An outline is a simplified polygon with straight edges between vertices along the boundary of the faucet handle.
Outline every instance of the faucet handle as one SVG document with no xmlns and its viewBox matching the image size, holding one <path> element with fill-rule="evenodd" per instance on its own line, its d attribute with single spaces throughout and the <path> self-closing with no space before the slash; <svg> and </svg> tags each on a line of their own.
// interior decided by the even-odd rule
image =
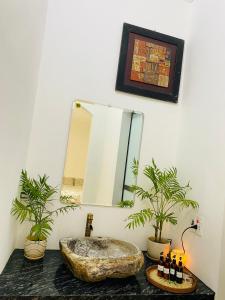
<svg viewBox="0 0 225 300">
<path fill-rule="evenodd" d="M 93 219 L 93 215 L 92 213 L 88 213 L 87 216 L 86 224 L 85 233 L 85 237 L 90 237 L 91 233 L 91 232 L 93 229 L 92 223 Z"/>
</svg>

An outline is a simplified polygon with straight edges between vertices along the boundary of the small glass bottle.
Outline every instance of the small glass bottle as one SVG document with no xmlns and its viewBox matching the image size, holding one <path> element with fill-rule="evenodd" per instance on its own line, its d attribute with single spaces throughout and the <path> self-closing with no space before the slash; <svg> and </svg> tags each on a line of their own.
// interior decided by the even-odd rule
<svg viewBox="0 0 225 300">
<path fill-rule="evenodd" d="M 158 275 L 159 277 L 163 277 L 164 265 L 164 261 L 163 252 L 161 252 L 160 255 L 160 259 L 158 265 Z"/>
<path fill-rule="evenodd" d="M 180 257 L 178 265 L 176 271 L 176 282 L 180 284 L 182 284 L 183 280 L 183 270 L 182 257 Z"/>
<path fill-rule="evenodd" d="M 170 264 L 170 280 L 172 281 L 176 281 L 176 267 L 177 269 L 176 260 L 176 255 L 174 255 L 173 258 L 172 262 Z"/>
<path fill-rule="evenodd" d="M 169 278 L 170 264 L 170 258 L 168 253 L 166 259 L 166 260 L 164 264 L 164 269 L 163 273 L 164 271 L 164 276 L 163 277 L 168 280 Z"/>
</svg>

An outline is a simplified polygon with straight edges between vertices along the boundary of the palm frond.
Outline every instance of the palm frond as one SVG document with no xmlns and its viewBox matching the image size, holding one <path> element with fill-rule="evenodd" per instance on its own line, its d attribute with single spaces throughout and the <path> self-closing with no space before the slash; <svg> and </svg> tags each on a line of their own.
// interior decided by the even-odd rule
<svg viewBox="0 0 225 300">
<path fill-rule="evenodd" d="M 164 215 L 164 219 L 165 221 L 170 223 L 174 225 L 178 224 L 177 223 L 177 217 L 173 215 L 175 214 L 172 212 L 168 214 L 166 214 Z"/>
<path fill-rule="evenodd" d="M 177 218 L 176 217 L 172 215 L 173 216 L 167 217 L 166 216 L 165 221 L 170 223 L 174 225 L 178 224 L 177 223 Z"/>
<path fill-rule="evenodd" d="M 29 207 L 24 203 L 23 204 L 23 200 L 21 201 L 16 198 L 15 198 L 13 202 L 13 205 L 11 211 L 12 215 L 16 216 L 16 220 L 17 218 L 21 224 L 23 222 L 27 219 L 29 219 L 32 213 Z"/>
<path fill-rule="evenodd" d="M 48 218 L 48 220 L 43 220 L 37 224 L 33 225 L 30 232 L 30 239 L 33 240 L 38 241 L 46 239 L 49 235 L 52 230 L 51 223 Z"/>
<path fill-rule="evenodd" d="M 153 184 L 156 191 L 158 191 L 159 190 L 158 185 L 158 180 L 157 176 L 158 176 L 155 172 L 154 168 L 151 166 L 147 166 L 145 167 L 143 172 L 145 176 L 149 178 Z"/>
<path fill-rule="evenodd" d="M 118 204 L 119 207 L 124 208 L 129 207 L 127 208 L 132 208 L 134 205 L 134 200 L 121 200 Z"/>
<path fill-rule="evenodd" d="M 142 225 L 144 226 L 146 222 L 151 221 L 154 215 L 154 212 L 150 209 L 144 209 L 139 212 L 132 214 L 128 217 L 128 225 L 127 223 L 126 227 L 134 229 L 134 228 L 139 226 Z"/>
<path fill-rule="evenodd" d="M 38 179 L 29 178 L 26 170 L 22 170 L 21 174 L 20 183 L 21 191 L 20 198 L 14 200 L 11 212 L 21 223 L 27 220 L 33 223 L 30 234 L 31 239 L 40 240 L 43 238 L 45 239 L 50 233 L 52 229 L 53 220 L 52 216 L 55 215 L 56 216 L 61 213 L 64 214 L 69 212 L 69 210 L 74 209 L 78 206 L 74 205 L 68 205 L 57 209 L 52 211 L 47 208 L 49 202 L 53 201 L 52 196 L 57 192 L 57 188 L 52 186 L 48 184 L 48 178 L 46 175 L 38 176 Z"/>
<path fill-rule="evenodd" d="M 74 210 L 80 205 L 74 204 L 73 205 L 69 205 L 63 206 L 53 211 L 51 211 L 50 210 L 49 215 L 54 215 L 54 213 L 57 217 L 60 214 L 64 214 L 69 212 L 70 210 Z"/>
<path fill-rule="evenodd" d="M 68 203 L 69 203 L 69 201 L 73 199 L 73 196 L 71 195 L 60 195 L 60 201 L 65 204 Z"/>
<path fill-rule="evenodd" d="M 189 207 L 193 207 L 191 208 L 195 209 L 199 208 L 199 205 L 196 201 L 192 200 L 184 199 L 178 204 L 180 204 L 182 208 Z"/>
<path fill-rule="evenodd" d="M 152 186 L 147 190 L 137 185 L 133 185 L 131 189 L 134 194 L 138 196 L 141 200 L 145 199 L 149 199 L 151 207 L 147 212 L 150 212 L 149 216 L 144 209 L 137 213 L 130 215 L 127 226 L 129 228 L 133 228 L 145 224 L 147 220 L 155 219 L 155 223 L 153 226 L 155 230 L 155 234 L 156 240 L 161 238 L 162 230 L 164 222 L 169 222 L 174 225 L 177 224 L 177 219 L 173 210 L 175 206 L 179 206 L 182 208 L 192 207 L 194 209 L 198 208 L 199 204 L 195 201 L 186 199 L 187 194 L 191 188 L 189 184 L 183 185 L 180 184 L 177 177 L 177 170 L 174 166 L 168 169 L 160 170 L 155 163 L 154 159 L 152 159 L 152 164 L 145 166 L 143 171 L 144 175 L 151 181 Z"/>
<path fill-rule="evenodd" d="M 133 161 L 132 167 L 130 168 L 132 168 L 132 172 L 135 177 L 139 176 L 138 175 L 139 163 L 139 161 L 134 158 Z"/>
<path fill-rule="evenodd" d="M 153 195 L 151 194 L 147 191 L 143 189 L 143 188 L 136 185 L 132 185 L 131 189 L 135 195 L 139 196 L 142 200 L 147 198 L 150 199 L 151 199 Z"/>
</svg>

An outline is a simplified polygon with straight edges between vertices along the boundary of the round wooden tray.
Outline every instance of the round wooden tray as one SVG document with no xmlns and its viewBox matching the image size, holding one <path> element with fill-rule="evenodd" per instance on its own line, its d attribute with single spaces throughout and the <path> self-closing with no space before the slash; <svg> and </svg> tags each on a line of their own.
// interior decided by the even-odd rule
<svg viewBox="0 0 225 300">
<path fill-rule="evenodd" d="M 181 284 L 175 283 L 177 282 L 170 281 L 160 277 L 157 275 L 158 269 L 157 265 L 155 265 L 148 268 L 147 267 L 146 273 L 148 281 L 155 286 L 165 291 L 166 291 L 179 294 L 185 294 L 193 292 L 196 289 L 197 285 L 197 279 L 186 269 L 184 270 L 184 274 L 188 275 L 192 278 L 192 282 L 189 282 L 185 281 Z"/>
</svg>

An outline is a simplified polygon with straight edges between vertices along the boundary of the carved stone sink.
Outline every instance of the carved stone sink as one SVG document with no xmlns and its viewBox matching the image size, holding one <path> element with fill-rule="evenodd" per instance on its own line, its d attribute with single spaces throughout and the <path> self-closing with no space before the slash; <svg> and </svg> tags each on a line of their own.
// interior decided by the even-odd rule
<svg viewBox="0 0 225 300">
<path fill-rule="evenodd" d="M 144 258 L 142 253 L 137 246 L 131 243 L 115 239 L 98 237 L 94 237 L 92 238 L 80 238 L 76 239 L 70 238 L 65 238 L 60 240 L 60 250 L 67 264 L 75 277 L 88 282 L 94 282 L 103 280 L 107 278 L 124 278 L 136 274 L 142 266 L 144 262 Z"/>
</svg>

